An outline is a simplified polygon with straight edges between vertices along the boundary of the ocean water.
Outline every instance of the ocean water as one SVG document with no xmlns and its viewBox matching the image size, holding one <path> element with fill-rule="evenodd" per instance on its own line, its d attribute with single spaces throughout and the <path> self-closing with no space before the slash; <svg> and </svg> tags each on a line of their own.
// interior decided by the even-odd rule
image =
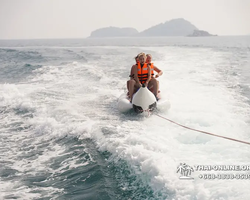
<svg viewBox="0 0 250 200">
<path fill-rule="evenodd" d="M 250 166 L 250 145 L 219 138 L 182 128 L 153 114 L 149 116 L 119 113 L 117 109 L 117 99 L 125 92 L 130 68 L 134 63 L 134 56 L 141 52 L 152 54 L 154 64 L 163 71 L 163 75 L 159 77 L 161 94 L 171 102 L 170 110 L 158 110 L 158 114 L 189 127 L 240 140 L 250 142 L 250 36 L 245 36 L 189 38 L 188 37 L 146 38 L 80 39 L 50 40 L 0 40 L 0 199 L 69 199 L 98 200 L 121 199 L 132 200 L 179 199 L 194 200 L 217 199 L 224 200 L 229 199 L 246 200 L 250 199 L 250 169 L 241 171 L 195 171 L 191 173 L 192 180 L 182 180 L 177 170 L 181 162 L 191 166 L 205 165 L 212 166 L 223 165 Z M 210 173 L 243 174 L 246 178 L 224 178 L 204 179 L 199 176 Z"/>
</svg>

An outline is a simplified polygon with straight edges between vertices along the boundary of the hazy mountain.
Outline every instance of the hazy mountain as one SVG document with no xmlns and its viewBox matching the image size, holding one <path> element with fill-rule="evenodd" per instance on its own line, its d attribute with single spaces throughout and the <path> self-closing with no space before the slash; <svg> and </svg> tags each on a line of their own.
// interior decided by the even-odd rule
<svg viewBox="0 0 250 200">
<path fill-rule="evenodd" d="M 89 37 L 126 37 L 133 36 L 138 34 L 138 31 L 136 29 L 132 28 L 125 28 L 111 27 L 107 27 L 105 28 L 101 28 L 96 30 L 92 32 L 91 31 L 91 36 Z"/>
<path fill-rule="evenodd" d="M 198 30 L 194 25 L 184 19 L 180 18 L 179 19 L 175 19 L 168 21 L 167 21 L 164 23 L 159 24 L 145 30 L 138 34 L 141 36 L 186 36 L 192 33 L 193 33 L 194 30 Z"/>
<path fill-rule="evenodd" d="M 196 27 L 188 21 L 182 18 L 178 18 L 180 19 L 173 19 L 164 23 L 159 24 L 149 28 L 139 33 L 136 29 L 132 28 L 127 28 L 109 27 L 98 29 L 92 32 L 90 37 L 123 37 L 138 36 L 136 37 L 143 36 L 145 37 L 164 36 L 212 36 L 212 35 L 205 31 L 198 30 L 198 28 Z"/>
</svg>

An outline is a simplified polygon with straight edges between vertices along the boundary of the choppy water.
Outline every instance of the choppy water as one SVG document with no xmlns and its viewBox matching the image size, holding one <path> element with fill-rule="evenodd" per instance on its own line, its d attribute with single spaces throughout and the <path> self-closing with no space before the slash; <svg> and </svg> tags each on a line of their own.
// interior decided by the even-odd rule
<svg viewBox="0 0 250 200">
<path fill-rule="evenodd" d="M 223 37 L 191 38 L 179 37 L 177 38 L 132 38 L 110 39 L 40 40 L 26 40 L 0 41 L 0 199 L 198 199 L 235 199 L 246 200 L 250 198 L 250 180 L 203 180 L 198 177 L 200 172 L 192 173 L 193 180 L 179 180 L 180 174 L 176 173 L 178 165 L 184 162 L 191 166 L 198 165 L 250 165 L 250 146 L 210 136 L 184 129 L 161 119 L 154 115 L 148 117 L 119 113 L 116 108 L 117 99 L 126 89 L 126 82 L 130 68 L 134 62 L 133 57 L 140 52 L 151 53 L 156 66 L 165 72 L 159 79 L 162 96 L 170 99 L 171 107 L 169 111 L 160 110 L 159 114 L 184 125 L 221 135 L 246 141 L 250 140 L 250 37 Z M 250 174 L 250 170 L 243 172 Z"/>
</svg>

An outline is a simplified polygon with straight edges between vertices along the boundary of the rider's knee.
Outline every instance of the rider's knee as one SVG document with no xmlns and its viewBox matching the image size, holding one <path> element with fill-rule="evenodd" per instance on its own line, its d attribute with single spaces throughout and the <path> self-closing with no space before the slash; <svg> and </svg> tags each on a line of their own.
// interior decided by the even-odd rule
<svg viewBox="0 0 250 200">
<path fill-rule="evenodd" d="M 130 82 L 128 83 L 134 83 L 135 85 L 136 81 L 133 79 L 132 79 L 128 81 Z"/>
<path fill-rule="evenodd" d="M 154 78 L 152 78 L 151 81 L 152 84 L 157 84 L 158 81 Z"/>
</svg>

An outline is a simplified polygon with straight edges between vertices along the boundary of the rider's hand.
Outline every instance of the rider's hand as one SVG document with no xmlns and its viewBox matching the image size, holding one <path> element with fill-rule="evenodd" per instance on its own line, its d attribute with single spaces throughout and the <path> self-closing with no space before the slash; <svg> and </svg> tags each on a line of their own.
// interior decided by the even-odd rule
<svg viewBox="0 0 250 200">
<path fill-rule="evenodd" d="M 158 78 L 159 77 L 158 73 L 156 76 L 155 74 L 155 78 Z"/>
</svg>

